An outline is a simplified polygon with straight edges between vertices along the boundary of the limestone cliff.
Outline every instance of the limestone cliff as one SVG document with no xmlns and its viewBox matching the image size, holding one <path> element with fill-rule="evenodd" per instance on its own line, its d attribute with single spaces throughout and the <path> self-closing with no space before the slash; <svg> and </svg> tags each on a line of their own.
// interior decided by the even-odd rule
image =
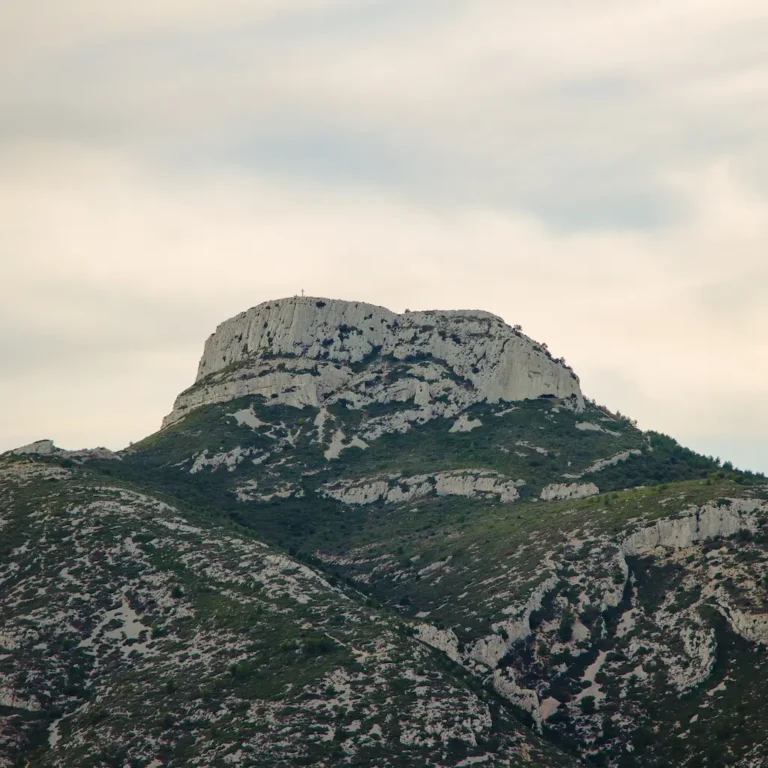
<svg viewBox="0 0 768 768">
<path fill-rule="evenodd" d="M 173 410 L 164 421 L 164 426 L 174 423 L 196 407 L 249 395 L 262 395 L 268 403 L 315 407 L 342 401 L 352 408 L 363 409 L 374 403 L 409 403 L 413 407 L 388 418 L 370 421 L 368 439 L 373 439 L 383 432 L 408 429 L 411 424 L 440 416 L 451 418 L 476 402 L 512 401 L 547 396 L 567 400 L 575 410 L 584 406 L 577 375 L 560 360 L 553 359 L 547 349 L 490 313 L 475 310 L 406 312 L 402 316 L 384 308 L 364 303 L 306 297 L 295 297 L 263 303 L 222 323 L 207 341 L 195 384 L 178 397 Z"/>
</svg>

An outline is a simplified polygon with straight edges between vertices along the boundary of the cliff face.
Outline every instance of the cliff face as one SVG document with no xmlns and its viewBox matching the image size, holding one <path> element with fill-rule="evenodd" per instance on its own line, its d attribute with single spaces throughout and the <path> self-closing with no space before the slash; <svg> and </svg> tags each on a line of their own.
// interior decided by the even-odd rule
<svg viewBox="0 0 768 768">
<path fill-rule="evenodd" d="M 295 297 L 261 304 L 221 324 L 206 343 L 195 384 L 179 396 L 163 426 L 173 423 L 195 407 L 248 395 L 262 395 L 268 403 L 316 407 L 342 400 L 351 408 L 364 409 L 373 403 L 412 402 L 413 412 L 384 427 L 383 431 L 406 429 L 411 422 L 453 416 L 476 402 L 513 401 L 548 396 L 568 400 L 576 411 L 584 408 L 578 377 L 561 361 L 553 359 L 545 348 L 490 313 L 479 311 L 426 311 L 401 314 L 369 304 L 307 297 Z"/>
</svg>

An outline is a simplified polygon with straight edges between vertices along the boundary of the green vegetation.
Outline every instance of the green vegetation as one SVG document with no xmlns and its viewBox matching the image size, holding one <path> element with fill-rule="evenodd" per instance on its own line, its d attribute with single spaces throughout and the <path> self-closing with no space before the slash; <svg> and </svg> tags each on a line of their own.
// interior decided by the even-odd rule
<svg viewBox="0 0 768 768">
<path fill-rule="evenodd" d="M 502 415 L 499 405 L 479 404 L 468 411 L 483 426 L 468 432 L 448 432 L 452 421 L 437 419 L 386 435 L 328 461 L 323 454 L 335 430 L 356 436 L 368 420 L 403 413 L 407 403 L 380 404 L 363 413 L 340 402 L 328 409 L 325 441 L 317 441 L 317 409 L 274 406 L 250 397 L 194 410 L 183 420 L 131 447 L 121 460 L 39 459 L 34 465 L 40 476 L 0 483 L 0 558 L 17 566 L 4 577 L 3 627 L 35 629 L 17 645 L 0 646 L 0 674 L 41 710 L 6 707 L 32 767 L 49 765 L 48 730 L 57 719 L 65 766 L 146 765 L 152 757 L 174 766 L 228 765 L 239 744 L 246 765 L 335 765 L 353 751 L 357 765 L 452 765 L 489 753 L 491 766 L 511 764 L 572 765 L 588 748 L 593 765 L 729 765 L 744 757 L 758 734 L 768 735 L 759 678 L 765 672 L 763 655 L 724 619 L 723 600 L 754 617 L 768 608 L 762 571 L 768 564 L 768 526 L 742 528 L 729 537 L 698 542 L 682 555 L 664 550 L 645 558 L 621 556 L 621 544 L 633 531 L 709 503 L 736 511 L 732 498 L 767 499 L 765 479 L 687 450 L 666 436 L 640 432 L 630 421 L 593 406 L 578 415 L 547 399 L 523 402 Z M 326 486 L 387 478 L 407 492 L 401 478 L 451 470 L 487 470 L 519 484 L 519 499 L 501 504 L 498 495 L 424 495 L 398 503 L 342 504 L 324 493 Z M 423 621 L 455 635 L 457 653 L 467 655 L 490 637 L 507 644 L 495 669 L 543 701 L 550 696 L 557 704 L 544 726 L 544 741 L 530 729 L 532 714 L 494 689 L 489 671 L 474 673 L 413 638 Z M 430 740 L 424 699 L 441 708 L 441 724 L 488 716 L 471 741 L 464 732 Z M 696 672 L 695 642 L 714 633 L 712 671 L 682 692 L 674 682 Z M 595 482 L 601 492 L 584 499 L 541 501 L 546 485 Z M 248 408 L 260 422 L 239 425 L 231 414 Z M 598 462 L 631 451 L 640 453 L 586 474 Z M 0 471 L 20 472 L 29 461 L 7 458 Z M 71 476 L 54 477 L 63 465 Z"/>
</svg>

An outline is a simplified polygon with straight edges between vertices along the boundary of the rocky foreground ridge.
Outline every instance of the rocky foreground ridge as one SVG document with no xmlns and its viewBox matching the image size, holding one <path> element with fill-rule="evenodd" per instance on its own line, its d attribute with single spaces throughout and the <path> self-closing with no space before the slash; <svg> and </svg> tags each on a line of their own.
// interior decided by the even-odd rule
<svg viewBox="0 0 768 768">
<path fill-rule="evenodd" d="M 484 312 L 414 312 L 401 315 L 361 303 L 297 297 L 260 305 L 222 324 L 206 344 L 195 385 L 180 395 L 162 430 L 124 451 L 63 451 L 43 440 L 0 457 L 0 766 L 218 766 L 415 766 L 659 766 L 768 766 L 768 487 L 764 478 L 694 453 L 582 397 L 576 376 L 540 344 Z"/>
</svg>

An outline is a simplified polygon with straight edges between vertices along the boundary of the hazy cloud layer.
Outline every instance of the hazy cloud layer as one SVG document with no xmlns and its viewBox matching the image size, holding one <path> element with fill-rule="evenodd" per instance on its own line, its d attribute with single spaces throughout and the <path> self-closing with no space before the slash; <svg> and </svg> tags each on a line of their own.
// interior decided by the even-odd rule
<svg viewBox="0 0 768 768">
<path fill-rule="evenodd" d="M 191 383 L 204 340 L 220 321 L 262 300 L 299 292 L 371 301 L 394 308 L 479 307 L 496 312 L 568 358 L 589 395 L 708 451 L 733 456 L 743 465 L 767 470 L 768 276 L 768 14 L 759 2 L 606 2 L 393 2 L 318 0 L 134 3 L 122 8 L 83 0 L 33 0 L 0 13 L 0 450 L 46 435 L 67 446 L 122 445 L 155 429 L 178 391 Z"/>
</svg>

